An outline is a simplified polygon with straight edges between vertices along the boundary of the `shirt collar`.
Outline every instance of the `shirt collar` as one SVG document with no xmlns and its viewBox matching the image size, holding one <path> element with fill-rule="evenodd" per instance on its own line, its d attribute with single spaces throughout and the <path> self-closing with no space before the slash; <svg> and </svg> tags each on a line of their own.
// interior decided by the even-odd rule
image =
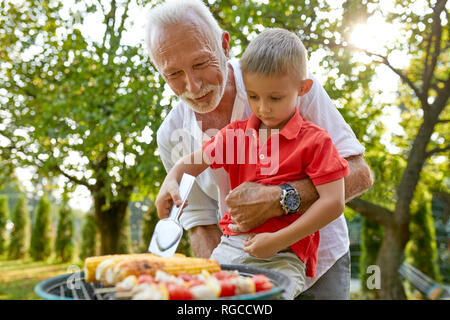
<svg viewBox="0 0 450 320">
<path fill-rule="evenodd" d="M 282 135 L 287 139 L 290 140 L 296 138 L 298 135 L 302 126 L 303 120 L 301 116 L 297 107 L 295 107 L 295 113 L 282 129 L 280 133 Z"/>
<path fill-rule="evenodd" d="M 285 125 L 282 129 L 279 134 L 289 140 L 296 138 L 302 126 L 303 120 L 301 116 L 297 107 L 296 106 L 294 114 L 291 118 Z M 246 126 L 246 130 L 254 130 L 258 132 L 261 120 L 255 115 L 253 113 L 248 120 Z"/>
<path fill-rule="evenodd" d="M 246 127 L 246 131 L 249 130 L 253 130 L 258 131 L 260 124 L 261 120 L 254 114 L 252 113 L 247 122 Z"/>
</svg>

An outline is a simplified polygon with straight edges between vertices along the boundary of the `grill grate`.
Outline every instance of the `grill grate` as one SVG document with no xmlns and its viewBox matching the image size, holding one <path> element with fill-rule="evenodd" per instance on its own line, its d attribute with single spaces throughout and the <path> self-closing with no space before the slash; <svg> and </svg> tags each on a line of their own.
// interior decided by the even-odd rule
<svg viewBox="0 0 450 320">
<path fill-rule="evenodd" d="M 71 274 L 67 274 L 57 277 L 44 280 L 35 287 L 35 291 L 41 298 L 52 300 L 58 299 L 81 300 L 116 300 L 114 288 L 106 287 L 100 283 L 85 282 L 85 278 L 84 271 L 79 271 Z M 257 274 L 265 274 L 275 286 L 272 290 L 251 294 L 244 295 L 234 298 L 243 300 L 268 299 L 284 298 L 282 296 L 284 289 L 291 285 L 291 281 L 286 275 L 270 270 L 240 265 L 222 265 L 222 270 L 237 270 L 243 276 L 251 276 Z"/>
<path fill-rule="evenodd" d="M 54 295 L 59 297 L 62 299 L 91 300 L 114 300 L 114 292 L 97 292 L 98 289 L 104 288 L 106 287 L 99 283 L 85 283 L 84 272 L 76 272 L 69 276 L 63 277 L 60 281 L 56 281 L 52 284 L 48 286 L 45 290 L 48 294 Z"/>
</svg>

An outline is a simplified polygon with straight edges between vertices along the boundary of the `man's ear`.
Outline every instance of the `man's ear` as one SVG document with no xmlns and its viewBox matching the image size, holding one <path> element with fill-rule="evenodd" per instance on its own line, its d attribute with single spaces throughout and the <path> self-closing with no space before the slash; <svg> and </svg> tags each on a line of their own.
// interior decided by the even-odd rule
<svg viewBox="0 0 450 320">
<path fill-rule="evenodd" d="M 308 93 L 311 89 L 313 84 L 313 80 L 311 79 L 300 80 L 299 91 L 299 96 L 302 96 Z"/>
<path fill-rule="evenodd" d="M 224 31 L 222 35 L 222 48 L 227 58 L 230 58 L 230 37 L 228 32 Z"/>
</svg>

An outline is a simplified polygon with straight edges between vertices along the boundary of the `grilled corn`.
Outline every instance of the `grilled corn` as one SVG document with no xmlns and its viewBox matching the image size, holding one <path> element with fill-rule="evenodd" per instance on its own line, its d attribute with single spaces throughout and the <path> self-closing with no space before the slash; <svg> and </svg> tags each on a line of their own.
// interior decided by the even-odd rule
<svg viewBox="0 0 450 320">
<path fill-rule="evenodd" d="M 157 257 L 153 254 L 149 254 L 145 253 L 146 254 L 126 254 L 108 255 L 89 257 L 85 259 L 84 269 L 85 275 L 85 282 L 92 282 L 96 281 L 96 271 L 98 266 L 103 262 L 107 260 L 120 261 L 134 258 L 145 257 L 150 257 L 152 256 Z"/>
<path fill-rule="evenodd" d="M 183 273 L 194 274 L 200 273 L 204 270 L 213 273 L 221 270 L 220 265 L 216 260 L 210 259 L 195 258 L 187 257 L 181 254 L 177 254 L 169 258 L 165 258 L 152 254 L 132 254 L 128 255 L 113 255 L 87 258 L 85 262 L 85 278 L 86 282 L 101 281 L 104 285 L 111 286 L 116 284 L 131 275 L 138 276 L 142 274 L 147 274 L 154 275 L 158 269 L 172 275 L 178 275 Z"/>
</svg>

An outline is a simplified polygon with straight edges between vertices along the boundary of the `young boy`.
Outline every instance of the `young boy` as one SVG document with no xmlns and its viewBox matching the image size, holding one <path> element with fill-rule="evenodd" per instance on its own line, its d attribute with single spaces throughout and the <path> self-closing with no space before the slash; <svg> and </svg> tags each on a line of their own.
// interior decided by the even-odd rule
<svg viewBox="0 0 450 320">
<path fill-rule="evenodd" d="M 177 187 L 184 172 L 196 177 L 209 166 L 213 169 L 223 168 L 228 172 L 232 189 L 246 180 L 263 184 L 280 185 L 309 176 L 315 186 L 320 197 L 305 213 L 290 213 L 278 218 L 273 218 L 244 234 L 235 234 L 228 226 L 233 223 L 228 212 L 220 221 L 223 234 L 220 244 L 210 256 L 222 264 L 245 264 L 271 269 L 288 274 L 294 285 L 287 289 L 286 296 L 292 300 L 302 291 L 306 276 L 314 277 L 320 236 L 318 230 L 340 216 L 344 209 L 344 178 L 348 173 L 348 163 L 340 157 L 327 132 L 315 125 L 302 119 L 296 105 L 297 98 L 311 90 L 312 80 L 307 78 L 307 56 L 305 48 L 299 38 L 291 32 L 281 29 L 266 29 L 250 43 L 241 60 L 243 78 L 253 115 L 247 120 L 233 122 L 221 130 L 199 150 L 179 160 L 166 176 L 156 201 L 166 201 L 166 212 L 158 212 L 160 218 L 167 217 L 173 203 L 181 205 Z"/>
</svg>

